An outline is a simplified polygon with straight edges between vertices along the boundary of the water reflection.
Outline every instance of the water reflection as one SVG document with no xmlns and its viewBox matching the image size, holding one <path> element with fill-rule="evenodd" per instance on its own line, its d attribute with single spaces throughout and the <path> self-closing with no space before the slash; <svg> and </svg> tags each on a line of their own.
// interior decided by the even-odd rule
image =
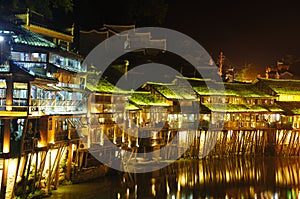
<svg viewBox="0 0 300 199">
<path fill-rule="evenodd" d="M 134 174 L 123 173 L 118 175 L 104 177 L 93 182 L 68 186 L 60 186 L 58 190 L 53 192 L 52 198 L 63 198 L 67 199 L 80 198 L 98 198 L 102 199 L 121 198 L 127 199 L 136 198 L 164 198 L 168 199 L 221 198 L 300 198 L 300 174 L 299 170 L 300 166 L 300 160 L 298 156 L 297 158 L 238 158 L 218 159 L 196 160 L 180 160 L 165 168 L 153 172 Z"/>
</svg>

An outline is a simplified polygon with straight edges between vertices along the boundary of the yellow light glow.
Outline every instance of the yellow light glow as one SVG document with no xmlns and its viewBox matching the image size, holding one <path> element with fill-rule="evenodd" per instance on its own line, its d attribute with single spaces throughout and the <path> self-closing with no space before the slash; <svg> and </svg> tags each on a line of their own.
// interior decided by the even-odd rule
<svg viewBox="0 0 300 199">
<path fill-rule="evenodd" d="M 7 111 L 12 111 L 12 106 L 11 105 L 7 105 L 6 108 Z"/>
<path fill-rule="evenodd" d="M 12 189 L 14 184 L 15 174 L 17 166 L 17 164 L 18 160 L 16 159 L 6 159 L 5 162 L 6 160 L 5 164 L 7 165 L 6 170 L 7 168 L 7 181 L 6 196 L 11 196 L 12 192 Z M 3 177 L 3 172 L 2 174 L 3 170 L 1 173 L 2 179 Z"/>
<path fill-rule="evenodd" d="M 151 191 L 152 189 L 152 195 L 155 196 L 156 196 L 155 185 L 156 184 L 152 184 Z"/>
<path fill-rule="evenodd" d="M 137 136 L 136 141 L 136 147 L 139 147 L 138 138 Z"/>
<path fill-rule="evenodd" d="M 38 141 L 37 147 L 39 148 L 47 146 L 46 140 L 40 140 L 42 141 Z"/>
<path fill-rule="evenodd" d="M 152 139 L 157 139 L 157 132 L 156 131 L 152 131 Z"/>
<path fill-rule="evenodd" d="M 179 193 L 181 189 L 180 183 L 178 180 L 177 189 Z"/>
<path fill-rule="evenodd" d="M 131 145 L 131 139 L 129 135 L 128 136 L 128 146 L 130 149 Z"/>
<path fill-rule="evenodd" d="M 227 169 L 226 171 L 226 175 L 225 173 L 226 177 L 226 181 L 227 183 L 230 182 L 230 173 Z"/>
<path fill-rule="evenodd" d="M 3 145 L 3 153 L 9 153 L 10 149 L 10 143 L 8 142 L 4 142 Z"/>
<path fill-rule="evenodd" d="M 3 116 L 16 116 L 23 117 L 27 116 L 27 112 L 22 112 L 12 111 L 12 106 L 6 106 L 6 111 L 0 111 L 0 115 Z M 11 108 L 8 108 L 9 107 Z"/>
<path fill-rule="evenodd" d="M 178 178 L 180 179 L 179 182 L 180 180 L 180 184 L 183 188 L 186 184 L 186 180 L 187 182 L 186 177 L 187 176 L 182 175 Z"/>
<path fill-rule="evenodd" d="M 170 188 L 167 180 L 166 183 L 166 189 L 168 196 L 170 193 Z"/>
</svg>

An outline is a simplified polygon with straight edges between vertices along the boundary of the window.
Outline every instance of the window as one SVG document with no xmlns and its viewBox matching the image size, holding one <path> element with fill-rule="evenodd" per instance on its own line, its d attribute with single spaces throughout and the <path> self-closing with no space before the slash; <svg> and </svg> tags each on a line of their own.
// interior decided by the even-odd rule
<svg viewBox="0 0 300 199">
<path fill-rule="evenodd" d="M 80 61 L 73 59 L 63 57 L 59 55 L 53 54 L 51 54 L 50 57 L 50 63 L 64 67 L 70 68 L 75 70 L 82 71 L 83 71 L 81 67 L 81 65 Z"/>
<path fill-rule="evenodd" d="M 48 130 L 52 130 L 52 118 L 49 118 L 48 129 Z"/>
<path fill-rule="evenodd" d="M 5 80 L 1 80 L 0 78 L 0 109 L 4 106 L 6 105 L 6 82 Z"/>
<path fill-rule="evenodd" d="M 17 52 L 13 51 L 15 52 L 11 52 L 12 59 L 18 61 L 24 61 L 41 62 L 47 62 L 47 54 L 41 53 L 31 53 Z"/>
<path fill-rule="evenodd" d="M 20 83 L 14 82 L 13 85 L 13 106 L 27 106 L 28 94 L 28 87 L 27 83 Z"/>
</svg>

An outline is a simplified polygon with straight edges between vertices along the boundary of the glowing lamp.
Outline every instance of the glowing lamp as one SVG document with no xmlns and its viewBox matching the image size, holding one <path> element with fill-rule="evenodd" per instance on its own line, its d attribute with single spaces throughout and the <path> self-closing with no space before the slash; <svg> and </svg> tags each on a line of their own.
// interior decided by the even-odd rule
<svg viewBox="0 0 300 199">
<path fill-rule="evenodd" d="M 3 144 L 3 153 L 9 153 L 10 151 L 10 142 L 9 141 L 5 141 Z"/>
<path fill-rule="evenodd" d="M 4 41 L 4 37 L 0 35 L 0 42 L 3 42 Z"/>
<path fill-rule="evenodd" d="M 6 111 L 12 111 L 12 106 L 11 105 L 7 105 L 6 107 Z"/>
</svg>

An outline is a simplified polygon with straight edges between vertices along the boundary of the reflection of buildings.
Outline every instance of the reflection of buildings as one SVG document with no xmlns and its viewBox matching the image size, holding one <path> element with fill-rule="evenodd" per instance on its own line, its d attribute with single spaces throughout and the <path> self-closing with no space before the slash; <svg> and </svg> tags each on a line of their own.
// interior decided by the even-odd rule
<svg viewBox="0 0 300 199">
<path fill-rule="evenodd" d="M 130 198 L 136 196 L 146 198 L 213 198 L 299 198 L 299 177 L 297 171 L 299 167 L 299 163 L 298 158 L 259 158 L 230 158 L 194 160 L 182 160 L 172 164 L 165 168 L 148 174 L 138 174 L 134 175 L 134 181 L 123 175 L 125 179 L 122 187 L 114 191 L 118 192 L 121 196 Z"/>
</svg>

